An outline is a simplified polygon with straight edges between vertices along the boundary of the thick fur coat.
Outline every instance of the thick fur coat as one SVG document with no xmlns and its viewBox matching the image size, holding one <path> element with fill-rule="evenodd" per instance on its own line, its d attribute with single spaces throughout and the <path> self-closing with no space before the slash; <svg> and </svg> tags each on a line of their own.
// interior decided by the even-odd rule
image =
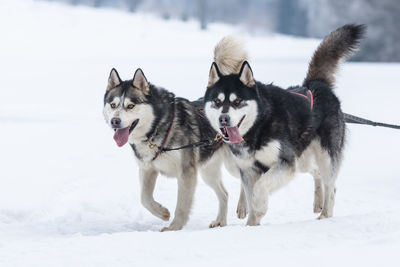
<svg viewBox="0 0 400 267">
<path fill-rule="evenodd" d="M 345 123 L 339 100 L 334 92 L 334 76 L 339 64 L 357 48 L 365 27 L 361 25 L 345 25 L 328 35 L 322 42 L 314 54 L 310 63 L 307 75 L 302 85 L 312 96 L 313 106 L 303 97 L 292 92 L 301 86 L 292 87 L 286 90 L 271 84 L 264 84 L 254 79 L 252 70 L 245 58 L 236 60 L 236 64 L 231 62 L 225 66 L 226 58 L 232 53 L 232 58 L 247 54 L 241 51 L 225 53 L 223 57 L 216 55 L 210 71 L 208 87 L 204 98 L 206 114 L 215 130 L 220 130 L 228 144 L 241 173 L 241 178 L 249 204 L 249 212 L 248 225 L 258 225 L 262 217 L 266 214 L 269 194 L 289 182 L 297 172 L 310 172 L 315 180 L 314 212 L 320 213 L 319 219 L 332 217 L 336 190 L 335 183 L 341 163 L 345 140 Z M 218 44 L 218 47 L 242 47 L 229 44 Z M 224 39 L 220 42 L 234 42 L 234 39 Z M 237 74 L 237 65 L 242 66 Z"/>
</svg>

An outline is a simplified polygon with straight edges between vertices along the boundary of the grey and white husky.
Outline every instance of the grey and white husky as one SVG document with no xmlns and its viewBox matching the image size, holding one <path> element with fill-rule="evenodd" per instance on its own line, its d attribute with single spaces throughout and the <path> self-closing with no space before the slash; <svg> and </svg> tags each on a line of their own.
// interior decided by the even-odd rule
<svg viewBox="0 0 400 267">
<path fill-rule="evenodd" d="M 215 130 L 220 130 L 234 157 L 234 161 L 240 169 L 241 178 L 249 205 L 248 225 L 259 225 L 261 219 L 266 214 L 269 194 L 289 182 L 297 172 L 309 172 L 315 179 L 314 212 L 319 214 L 319 219 L 332 217 L 336 190 L 335 183 L 341 163 L 345 139 L 345 123 L 339 100 L 333 91 L 335 80 L 334 75 L 338 67 L 339 62 L 348 56 L 356 49 L 365 29 L 364 25 L 346 25 L 329 34 L 322 42 L 312 57 L 307 74 L 302 86 L 292 87 L 286 90 L 270 84 L 266 85 L 255 80 L 249 63 L 239 56 L 243 53 L 240 46 L 235 45 L 233 38 L 223 39 L 215 49 L 215 61 L 211 66 L 207 90 L 204 98 L 206 114 Z M 225 49 L 227 47 L 235 47 L 240 50 Z"/>
<path fill-rule="evenodd" d="M 198 148 L 191 148 L 160 153 L 159 147 L 175 148 L 194 143 L 203 140 L 213 140 L 217 133 L 210 125 L 203 113 L 199 112 L 198 105 L 202 105 L 202 102 L 191 102 L 185 99 L 177 97 L 172 93 L 149 83 L 141 69 L 137 69 L 132 80 L 122 81 L 116 70 L 112 69 L 108 80 L 108 84 L 104 98 L 104 116 L 107 123 L 115 131 L 114 138 L 118 146 L 122 146 L 129 142 L 135 154 L 140 171 L 141 199 L 142 204 L 154 215 L 165 221 L 169 221 L 170 213 L 166 208 L 154 200 L 153 195 L 157 177 L 159 173 L 169 177 L 176 177 L 178 181 L 178 195 L 175 216 L 170 225 L 161 230 L 180 230 L 188 220 L 196 186 L 198 169 L 200 171 L 203 179 L 215 192 L 219 201 L 219 210 L 216 220 L 210 223 L 210 227 L 226 226 L 227 206 L 228 194 L 221 180 L 221 165 L 225 160 L 225 166 L 232 175 L 239 177 L 239 171 L 232 162 L 231 155 L 226 145 L 216 143 Z M 243 189 L 238 206 L 238 216 L 246 217 L 246 202 Z"/>
</svg>

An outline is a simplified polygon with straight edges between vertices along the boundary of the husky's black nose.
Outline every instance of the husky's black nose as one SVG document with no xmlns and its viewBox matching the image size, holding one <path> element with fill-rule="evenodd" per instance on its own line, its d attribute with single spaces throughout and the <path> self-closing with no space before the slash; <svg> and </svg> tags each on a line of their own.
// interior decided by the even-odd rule
<svg viewBox="0 0 400 267">
<path fill-rule="evenodd" d="M 219 118 L 220 127 L 221 126 L 230 126 L 230 116 L 227 114 L 221 114 Z"/>
<path fill-rule="evenodd" d="M 111 125 L 114 127 L 119 127 L 121 123 L 121 119 L 119 118 L 112 118 L 111 121 Z"/>
</svg>

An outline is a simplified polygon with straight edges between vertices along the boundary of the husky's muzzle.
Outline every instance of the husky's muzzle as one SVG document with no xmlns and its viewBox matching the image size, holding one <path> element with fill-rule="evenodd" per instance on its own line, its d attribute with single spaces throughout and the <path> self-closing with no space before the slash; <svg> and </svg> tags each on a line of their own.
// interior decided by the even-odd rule
<svg viewBox="0 0 400 267">
<path fill-rule="evenodd" d="M 121 147 L 127 143 L 129 138 L 130 133 L 132 132 L 137 125 L 139 121 L 139 119 L 137 119 L 129 126 L 124 128 L 120 128 L 121 120 L 118 118 L 113 118 L 111 121 L 112 128 L 113 128 L 115 132 L 114 137 L 113 137 L 119 147 Z M 119 119 L 119 123 L 118 121 Z"/>
<path fill-rule="evenodd" d="M 246 115 L 243 115 L 243 116 L 240 120 L 236 126 L 230 126 L 230 118 L 228 114 L 221 114 L 220 118 L 219 116 L 220 130 L 221 132 L 223 137 L 223 141 L 227 143 L 239 143 L 245 140 L 242 137 L 239 132 L 239 128 L 244 119 Z"/>
</svg>

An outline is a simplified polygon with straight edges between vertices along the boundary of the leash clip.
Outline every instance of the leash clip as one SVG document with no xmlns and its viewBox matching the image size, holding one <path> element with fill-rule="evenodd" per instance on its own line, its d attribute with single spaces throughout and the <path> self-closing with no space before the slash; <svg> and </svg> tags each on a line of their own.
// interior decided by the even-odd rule
<svg viewBox="0 0 400 267">
<path fill-rule="evenodd" d="M 158 149 L 158 145 L 156 144 L 154 144 L 150 143 L 149 146 L 150 149 Z"/>
<path fill-rule="evenodd" d="M 214 142 L 218 142 L 223 138 L 221 134 L 219 133 L 217 133 L 214 139 Z"/>
<path fill-rule="evenodd" d="M 151 149 L 158 149 L 158 145 L 153 143 L 154 136 L 151 136 L 148 140 L 150 150 Z"/>
</svg>

